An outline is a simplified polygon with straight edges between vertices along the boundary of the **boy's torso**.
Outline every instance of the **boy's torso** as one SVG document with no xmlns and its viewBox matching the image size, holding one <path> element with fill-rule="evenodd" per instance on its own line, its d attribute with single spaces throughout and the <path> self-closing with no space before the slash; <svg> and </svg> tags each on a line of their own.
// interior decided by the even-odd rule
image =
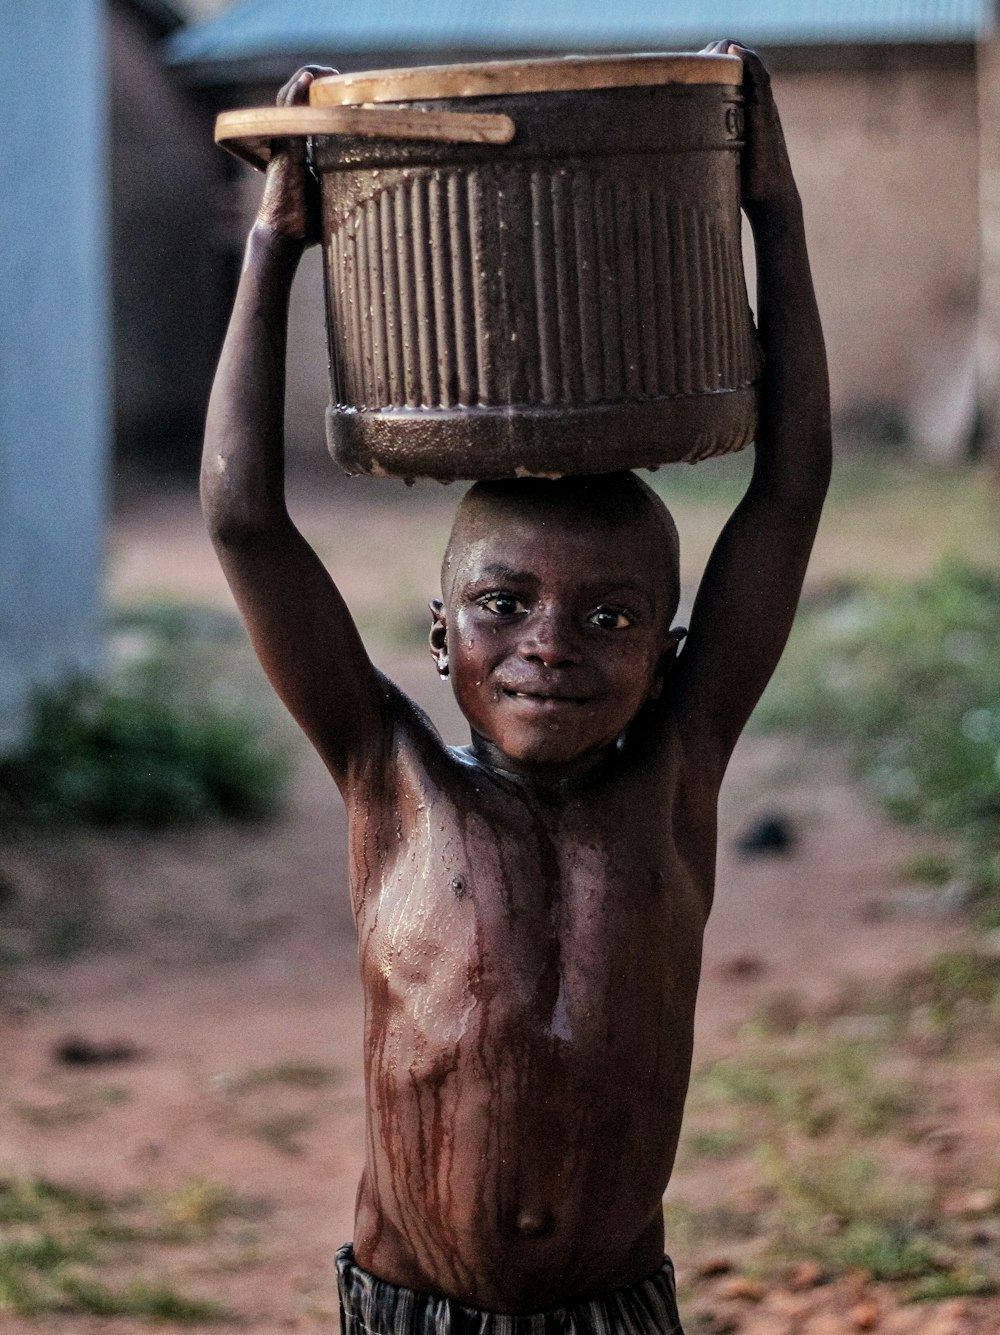
<svg viewBox="0 0 1000 1335">
<path fill-rule="evenodd" d="M 366 1008 L 367 1164 L 359 1194 L 355 1246 L 359 1262 L 381 1278 L 498 1310 L 527 1311 L 643 1279 L 663 1260 L 661 1198 L 672 1166 L 689 1072 L 694 1009 L 714 864 L 715 810 L 694 810 L 678 788 L 677 746 L 668 740 L 641 759 L 616 758 L 605 771 L 565 792 L 542 792 L 447 749 L 414 717 L 397 729 L 394 751 L 351 801 L 352 880 Z"/>
</svg>

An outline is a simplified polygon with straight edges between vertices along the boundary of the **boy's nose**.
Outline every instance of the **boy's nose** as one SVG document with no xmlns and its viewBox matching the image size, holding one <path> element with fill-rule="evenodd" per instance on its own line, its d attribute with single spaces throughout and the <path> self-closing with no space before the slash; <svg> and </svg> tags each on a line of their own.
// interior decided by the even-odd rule
<svg viewBox="0 0 1000 1335">
<path fill-rule="evenodd" d="M 539 613 L 526 625 L 519 647 L 519 655 L 526 661 L 539 662 L 550 669 L 580 663 L 582 655 L 578 633 L 570 618 L 553 611 Z"/>
</svg>

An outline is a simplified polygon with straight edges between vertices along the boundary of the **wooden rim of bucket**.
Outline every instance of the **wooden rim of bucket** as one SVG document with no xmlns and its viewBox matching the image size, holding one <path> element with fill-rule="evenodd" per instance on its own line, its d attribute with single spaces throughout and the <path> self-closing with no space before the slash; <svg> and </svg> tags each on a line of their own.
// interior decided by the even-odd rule
<svg viewBox="0 0 1000 1335">
<path fill-rule="evenodd" d="M 717 84 L 738 86 L 742 79 L 742 59 L 737 55 L 705 53 L 649 54 L 617 56 L 570 56 L 553 59 L 533 59 L 390 69 L 328 76 L 314 80 L 309 89 L 311 106 L 355 106 L 375 103 L 415 101 L 496 95 L 589 90 L 671 84 Z"/>
<path fill-rule="evenodd" d="M 258 170 L 264 170 L 273 154 L 273 140 L 301 136 L 337 136 L 460 143 L 508 144 L 515 137 L 516 127 L 510 117 L 500 114 L 362 106 L 331 106 L 319 107 L 296 105 L 287 107 L 274 106 L 233 110 L 218 114 L 215 125 L 215 142 Z"/>
</svg>

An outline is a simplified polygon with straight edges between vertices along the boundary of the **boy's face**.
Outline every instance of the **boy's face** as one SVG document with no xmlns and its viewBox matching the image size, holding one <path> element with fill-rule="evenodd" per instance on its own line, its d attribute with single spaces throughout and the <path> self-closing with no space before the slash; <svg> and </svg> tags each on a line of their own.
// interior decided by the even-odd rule
<svg viewBox="0 0 1000 1335">
<path fill-rule="evenodd" d="M 431 643 L 440 668 L 445 667 L 477 745 L 503 754 L 493 758 L 515 769 L 583 767 L 613 744 L 647 701 L 658 696 L 680 637 L 669 630 L 669 590 L 661 551 L 648 524 L 639 523 L 615 530 L 602 524 L 582 524 L 557 511 L 540 517 L 501 513 L 474 527 L 454 555 L 447 605 L 435 603 Z"/>
</svg>

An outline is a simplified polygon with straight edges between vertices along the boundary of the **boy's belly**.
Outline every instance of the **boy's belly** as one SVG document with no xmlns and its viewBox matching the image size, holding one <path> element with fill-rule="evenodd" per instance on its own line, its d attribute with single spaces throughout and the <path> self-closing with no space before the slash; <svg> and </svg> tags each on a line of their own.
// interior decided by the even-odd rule
<svg viewBox="0 0 1000 1335">
<path fill-rule="evenodd" d="M 604 994 L 609 979 L 578 977 L 564 1000 L 535 1007 L 500 987 L 465 1007 L 458 995 L 427 1006 L 426 988 L 381 999 L 368 997 L 368 1158 L 359 1203 L 355 1250 L 363 1267 L 398 1284 L 445 1293 L 493 1310 L 529 1311 L 643 1279 L 661 1262 L 663 1249 L 661 1199 L 673 1162 L 689 1071 L 694 990 L 673 986 L 648 972 L 612 997 Z M 451 1015 L 451 1032 L 441 1032 L 440 1015 Z M 666 962 L 660 954 L 654 973 L 662 976 Z"/>
</svg>

